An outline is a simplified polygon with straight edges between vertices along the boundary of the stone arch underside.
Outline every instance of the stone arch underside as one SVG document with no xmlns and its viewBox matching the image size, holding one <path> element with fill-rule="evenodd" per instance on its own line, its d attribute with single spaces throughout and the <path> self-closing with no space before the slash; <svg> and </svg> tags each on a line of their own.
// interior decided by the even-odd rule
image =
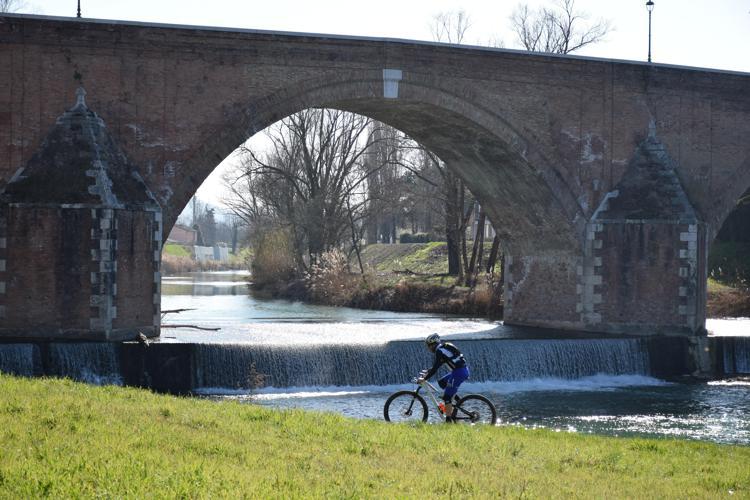
<svg viewBox="0 0 750 500">
<path fill-rule="evenodd" d="M 486 210 L 497 231 L 509 249 L 518 254 L 563 250 L 575 252 L 578 248 L 584 220 L 581 210 L 565 180 L 552 166 L 554 162 L 500 117 L 487 110 L 439 89 L 403 83 L 398 98 L 383 98 L 381 80 L 360 80 L 341 82 L 314 82 L 280 91 L 271 96 L 251 101 L 225 124 L 225 128 L 200 148 L 202 153 L 186 164 L 183 175 L 177 180 L 167 213 L 167 229 L 203 181 L 220 161 L 251 136 L 290 114 L 311 107 L 329 107 L 362 114 L 388 124 L 406 133 L 436 154 L 465 181 L 466 185 Z"/>
<path fill-rule="evenodd" d="M 716 215 L 708 220 L 709 225 L 708 242 L 710 248 L 722 227 L 731 214 L 737 207 L 737 203 L 744 194 L 750 191 L 750 157 L 748 157 L 736 171 L 730 177 L 731 182 L 726 187 L 725 196 L 717 197 L 712 208 L 712 213 Z"/>
</svg>

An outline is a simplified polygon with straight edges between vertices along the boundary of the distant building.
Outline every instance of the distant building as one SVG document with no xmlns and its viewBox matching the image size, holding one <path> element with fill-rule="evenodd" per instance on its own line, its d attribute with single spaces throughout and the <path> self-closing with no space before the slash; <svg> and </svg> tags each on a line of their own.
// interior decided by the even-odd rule
<svg viewBox="0 0 750 500">
<path fill-rule="evenodd" d="M 467 225 L 467 239 L 473 241 L 476 237 L 478 230 L 479 215 L 481 208 L 478 202 L 475 202 L 475 205 Z M 491 242 L 495 236 L 496 233 L 489 218 L 486 218 L 484 228 L 484 242 Z"/>
<path fill-rule="evenodd" d="M 181 224 L 175 224 L 168 237 L 167 242 L 185 245 L 195 245 L 198 240 L 198 234 L 197 230 Z"/>
</svg>

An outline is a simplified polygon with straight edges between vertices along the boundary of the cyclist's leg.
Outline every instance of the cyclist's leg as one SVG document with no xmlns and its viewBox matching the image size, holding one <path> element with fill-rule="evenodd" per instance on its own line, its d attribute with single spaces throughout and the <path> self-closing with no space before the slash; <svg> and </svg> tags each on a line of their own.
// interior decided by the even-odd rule
<svg viewBox="0 0 750 500">
<path fill-rule="evenodd" d="M 454 411 L 452 401 L 458 390 L 458 389 L 463 382 L 468 379 L 469 375 L 468 366 L 454 370 L 451 374 L 451 381 L 450 385 L 446 387 L 443 398 L 446 403 L 446 414 L 453 417 Z M 458 400 L 457 396 L 455 400 Z"/>
<path fill-rule="evenodd" d="M 445 406 L 446 421 L 452 421 L 453 410 L 453 406 L 452 402 L 457 390 L 458 385 L 456 383 L 456 369 L 447 375 L 441 378 L 438 382 L 440 386 L 444 391 L 442 398 L 444 400 Z"/>
</svg>

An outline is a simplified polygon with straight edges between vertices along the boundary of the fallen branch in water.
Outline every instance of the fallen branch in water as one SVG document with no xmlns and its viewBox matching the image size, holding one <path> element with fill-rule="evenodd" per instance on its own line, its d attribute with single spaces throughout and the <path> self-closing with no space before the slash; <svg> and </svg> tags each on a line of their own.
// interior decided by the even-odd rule
<svg viewBox="0 0 750 500">
<path fill-rule="evenodd" d="M 218 331 L 221 329 L 217 327 L 216 328 L 202 327 L 195 325 L 183 324 L 185 325 L 179 324 L 162 324 L 160 328 L 189 328 L 207 331 Z"/>
<path fill-rule="evenodd" d="M 160 328 L 188 328 L 206 331 L 219 331 L 221 328 L 217 328 L 201 327 L 196 325 L 184 324 L 185 325 L 179 324 L 162 324 Z M 185 311 L 189 311 L 196 310 L 195 308 L 183 308 L 179 309 L 167 310 L 161 312 L 163 321 L 166 314 L 173 313 L 180 313 Z"/>
<path fill-rule="evenodd" d="M 197 310 L 194 308 L 181 308 L 183 309 L 179 309 L 167 310 L 161 311 L 162 317 L 167 314 L 172 313 L 180 313 L 186 311 Z"/>
</svg>

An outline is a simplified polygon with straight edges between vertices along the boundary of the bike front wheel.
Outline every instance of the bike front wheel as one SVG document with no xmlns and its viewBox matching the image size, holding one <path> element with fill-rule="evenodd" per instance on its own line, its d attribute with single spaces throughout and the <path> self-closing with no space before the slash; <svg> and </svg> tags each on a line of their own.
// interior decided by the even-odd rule
<svg viewBox="0 0 750 500">
<path fill-rule="evenodd" d="M 384 406 L 384 417 L 387 422 L 400 422 L 419 421 L 426 422 L 428 417 L 428 409 L 425 400 L 418 394 L 414 391 L 400 391 L 391 395 L 387 400 Z"/>
<path fill-rule="evenodd" d="M 492 402 L 484 396 L 472 394 L 461 398 L 455 408 L 454 415 L 454 420 L 456 423 L 473 424 L 485 424 L 494 425 L 497 420 L 497 415 L 496 410 Z"/>
</svg>

